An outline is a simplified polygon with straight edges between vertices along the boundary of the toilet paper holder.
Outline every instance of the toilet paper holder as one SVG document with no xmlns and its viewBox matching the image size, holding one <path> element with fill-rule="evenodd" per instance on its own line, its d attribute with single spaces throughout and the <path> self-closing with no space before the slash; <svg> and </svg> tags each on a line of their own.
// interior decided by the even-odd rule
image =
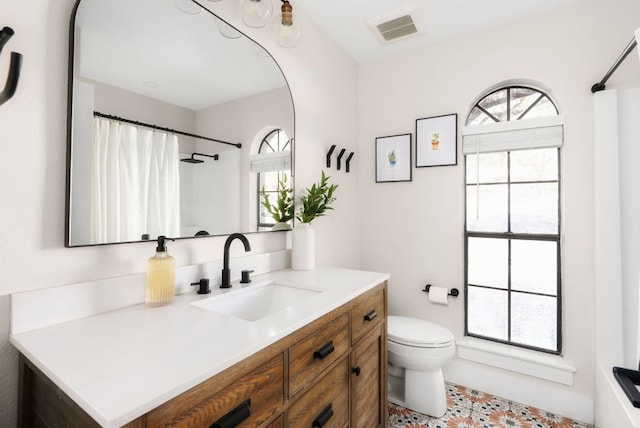
<svg viewBox="0 0 640 428">
<path fill-rule="evenodd" d="M 457 288 L 453 288 L 448 292 L 448 296 L 456 297 L 460 294 L 458 289 Z M 430 287 L 433 285 L 429 284 L 426 284 L 424 289 L 421 290 L 424 292 L 429 293 Z"/>
</svg>

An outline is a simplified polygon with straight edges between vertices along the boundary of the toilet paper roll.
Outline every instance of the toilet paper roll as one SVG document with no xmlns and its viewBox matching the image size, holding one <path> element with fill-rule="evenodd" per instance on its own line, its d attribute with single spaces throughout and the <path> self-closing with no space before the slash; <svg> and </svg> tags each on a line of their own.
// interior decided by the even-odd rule
<svg viewBox="0 0 640 428">
<path fill-rule="evenodd" d="M 448 289 L 443 287 L 430 286 L 428 294 L 430 302 L 438 304 L 448 305 Z"/>
</svg>

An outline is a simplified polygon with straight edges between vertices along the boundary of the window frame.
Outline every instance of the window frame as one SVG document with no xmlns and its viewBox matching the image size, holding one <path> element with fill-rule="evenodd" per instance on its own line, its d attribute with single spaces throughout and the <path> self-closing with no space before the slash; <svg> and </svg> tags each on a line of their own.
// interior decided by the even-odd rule
<svg viewBox="0 0 640 428">
<path fill-rule="evenodd" d="M 511 232 L 511 205 L 507 203 L 508 228 L 507 232 L 496 232 L 472 231 L 468 230 L 467 215 L 469 208 L 465 200 L 465 223 L 464 256 L 465 270 L 464 274 L 465 286 L 464 310 L 465 316 L 465 336 L 474 337 L 548 353 L 561 354 L 562 348 L 562 311 L 561 238 L 561 176 L 560 166 L 561 161 L 561 151 L 557 148 L 558 180 L 523 181 L 512 182 L 510 176 L 506 182 L 494 183 L 481 183 L 481 185 L 491 185 L 498 184 L 507 186 L 508 201 L 510 198 L 512 184 L 524 184 L 557 183 L 558 199 L 557 206 L 558 214 L 558 229 L 557 234 Z M 556 242 L 556 276 L 557 284 L 555 296 L 549 294 L 512 289 L 511 254 L 511 243 L 514 240 L 535 241 Z M 511 299 L 512 293 L 518 293 L 530 295 L 537 295 L 556 298 L 556 351 L 511 341 L 511 318 L 512 310 Z M 468 260 L 469 238 L 486 238 L 503 239 L 507 241 L 508 253 L 508 272 L 506 288 L 468 283 L 469 265 Z M 468 293 L 469 287 L 503 291 L 507 293 L 507 340 L 503 340 L 469 332 L 468 317 Z M 465 196 L 468 188 L 477 184 L 466 182 L 466 167 L 465 169 Z M 507 152 L 508 160 L 512 152 Z M 465 167 L 467 161 L 465 155 Z"/>
<path fill-rule="evenodd" d="M 556 355 L 561 355 L 563 339 L 562 332 L 562 244 L 561 239 L 562 233 L 562 177 L 561 162 L 562 152 L 561 147 L 557 147 L 557 180 L 519 181 L 511 181 L 511 153 L 516 150 L 504 150 L 499 153 L 507 153 L 507 182 L 467 183 L 467 156 L 475 156 L 470 153 L 464 154 L 465 211 L 464 236 L 464 288 L 465 292 L 464 303 L 464 332 L 466 336 Z M 513 184 L 537 184 L 539 183 L 552 183 L 557 184 L 557 233 L 541 233 L 511 232 L 511 192 Z M 530 291 L 512 289 L 512 242 L 515 240 L 555 242 L 556 246 L 556 295 Z M 515 293 L 552 297 L 556 298 L 556 340 L 555 349 L 548 349 L 512 341 L 512 297 Z M 507 241 L 508 256 L 507 265 L 507 288 L 483 285 L 469 284 L 469 238 L 501 238 Z M 470 208 L 468 204 L 468 191 L 470 187 L 478 185 L 507 185 L 507 232 L 469 231 L 467 217 Z M 498 290 L 507 293 L 507 340 L 475 333 L 469 331 L 469 287 L 484 289 Z M 512 85 L 498 88 L 489 92 L 478 100 L 470 110 L 466 120 L 467 125 L 473 111 L 485 98 L 494 94 L 499 91 L 507 90 L 507 120 L 502 122 L 510 121 L 510 88 L 525 88 L 541 93 L 536 102 L 546 97 L 552 104 L 555 109 L 556 115 L 560 115 L 557 106 L 548 94 L 536 88 L 520 85 Z M 527 111 L 514 120 L 520 120 L 532 107 L 528 107 Z M 495 116 L 489 116 L 495 121 Z"/>
<path fill-rule="evenodd" d="M 556 103 L 553 100 L 545 91 L 534 87 L 520 84 L 516 84 L 512 85 L 502 86 L 492 90 L 480 97 L 474 104 L 469 111 L 465 125 L 475 126 L 469 124 L 469 119 L 473 112 L 476 108 L 494 121 L 494 123 L 516 121 L 521 120 L 542 100 L 546 98 L 554 108 L 557 116 L 560 113 Z M 511 115 L 511 89 L 528 89 L 539 93 L 540 95 L 528 108 L 519 115 L 516 119 L 512 120 Z M 502 121 L 484 107 L 479 104 L 487 98 L 495 94 L 505 90 L 507 91 L 506 104 L 507 104 L 506 111 L 507 117 L 505 121 Z M 475 125 L 479 127 L 483 125 Z"/>
</svg>

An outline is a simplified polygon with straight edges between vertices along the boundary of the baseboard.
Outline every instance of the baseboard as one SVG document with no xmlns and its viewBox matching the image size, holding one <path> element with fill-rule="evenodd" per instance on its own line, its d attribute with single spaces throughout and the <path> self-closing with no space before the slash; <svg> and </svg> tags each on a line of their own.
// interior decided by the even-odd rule
<svg viewBox="0 0 640 428">
<path fill-rule="evenodd" d="M 594 424 L 594 403 L 591 397 L 568 391 L 563 387 L 555 383 L 517 374 L 483 365 L 458 359 L 454 359 L 445 366 L 443 373 L 446 381 L 459 385 L 472 388 L 523 404 L 532 406 L 576 420 L 590 424 Z"/>
</svg>

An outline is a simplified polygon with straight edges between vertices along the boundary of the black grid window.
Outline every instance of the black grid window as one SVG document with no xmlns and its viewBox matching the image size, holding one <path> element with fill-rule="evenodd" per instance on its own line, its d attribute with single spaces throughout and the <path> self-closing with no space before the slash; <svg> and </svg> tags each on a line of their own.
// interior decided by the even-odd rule
<svg viewBox="0 0 640 428">
<path fill-rule="evenodd" d="M 486 152 L 466 153 L 466 225 L 465 229 L 466 335 L 557 354 L 561 353 L 561 298 L 560 203 L 560 148 L 552 147 L 524 149 L 500 150 Z M 557 116 L 557 110 L 548 96 L 532 88 L 509 87 L 493 92 L 478 102 L 471 112 L 467 121 L 468 125 L 480 125 L 492 122 L 522 120 L 530 114 L 535 117 Z"/>
</svg>

